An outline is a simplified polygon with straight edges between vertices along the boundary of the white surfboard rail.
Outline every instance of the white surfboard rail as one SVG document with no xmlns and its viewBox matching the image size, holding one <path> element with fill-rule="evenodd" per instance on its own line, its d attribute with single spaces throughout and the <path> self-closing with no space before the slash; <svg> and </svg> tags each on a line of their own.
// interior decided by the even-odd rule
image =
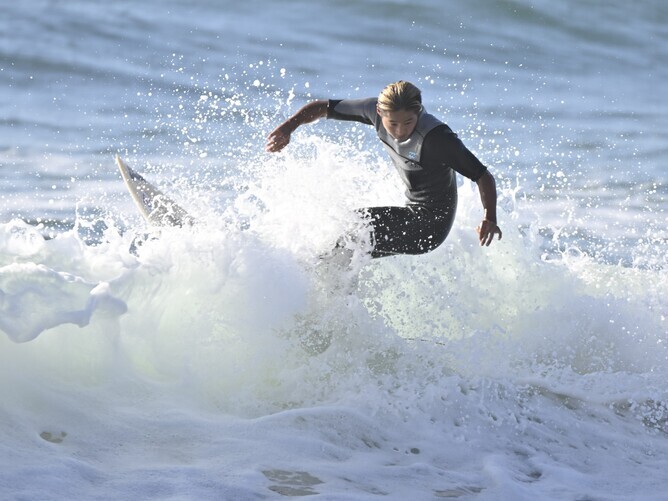
<svg viewBox="0 0 668 501">
<path fill-rule="evenodd" d="M 146 220 L 150 223 L 157 226 L 179 226 L 190 225 L 194 223 L 193 219 L 187 212 L 171 199 L 126 164 L 119 155 L 116 155 L 115 160 L 130 194 L 135 203 Z"/>
</svg>

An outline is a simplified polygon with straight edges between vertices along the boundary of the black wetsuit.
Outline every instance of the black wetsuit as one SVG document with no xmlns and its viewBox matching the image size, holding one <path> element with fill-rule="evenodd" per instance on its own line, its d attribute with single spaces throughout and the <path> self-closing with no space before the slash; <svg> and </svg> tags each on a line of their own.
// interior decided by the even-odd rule
<svg viewBox="0 0 668 501">
<path fill-rule="evenodd" d="M 386 131 L 376 110 L 377 98 L 356 100 L 329 100 L 326 118 L 355 121 L 375 126 L 378 136 L 387 149 L 398 172 L 406 186 L 407 206 L 372 207 L 361 209 L 362 214 L 371 221 L 372 228 L 373 258 L 397 254 L 421 254 L 433 250 L 445 240 L 453 224 L 457 203 L 456 171 L 475 182 L 488 170 L 463 144 L 454 132 L 445 124 L 423 110 L 419 115 L 418 122 L 409 139 L 399 143 Z"/>
</svg>

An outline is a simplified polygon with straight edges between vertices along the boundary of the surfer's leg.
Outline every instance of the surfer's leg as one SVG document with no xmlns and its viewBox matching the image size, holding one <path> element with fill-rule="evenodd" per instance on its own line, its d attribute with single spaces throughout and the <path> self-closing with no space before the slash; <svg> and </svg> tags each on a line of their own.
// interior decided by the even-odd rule
<svg viewBox="0 0 668 501">
<path fill-rule="evenodd" d="M 387 207 L 373 207 L 360 210 L 371 225 L 373 249 L 370 254 L 375 258 L 399 254 L 408 254 L 413 255 L 427 253 L 438 247 L 446 238 L 453 224 L 455 213 L 455 206 L 449 207 L 436 207 L 413 204 L 402 207 L 391 206 Z"/>
</svg>

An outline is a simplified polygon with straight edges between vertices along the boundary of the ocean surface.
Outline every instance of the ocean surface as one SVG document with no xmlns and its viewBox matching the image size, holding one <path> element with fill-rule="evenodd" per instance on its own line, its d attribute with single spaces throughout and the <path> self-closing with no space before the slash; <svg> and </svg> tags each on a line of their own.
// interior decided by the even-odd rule
<svg viewBox="0 0 668 501">
<path fill-rule="evenodd" d="M 175 1 L 27 0 L 1 3 L 0 32 L 0 500 L 261 500 L 308 496 L 325 500 L 665 500 L 668 492 L 668 93 L 668 4 L 662 0 L 628 1 L 467 0 Z M 299 129 L 284 153 L 265 154 L 264 137 L 310 99 L 369 97 L 400 78 L 420 86 L 426 108 L 449 124 L 497 178 L 502 240 L 480 249 L 474 229 L 483 214 L 475 185 L 460 177 L 458 218 L 448 240 L 432 254 L 370 260 L 356 250 L 349 270 L 323 269 L 318 259 L 346 231 L 356 207 L 404 203 L 401 182 L 370 128 L 347 122 L 322 121 Z M 113 159 L 117 153 L 198 220 L 192 227 L 155 229 L 146 225 L 128 194 Z"/>
</svg>

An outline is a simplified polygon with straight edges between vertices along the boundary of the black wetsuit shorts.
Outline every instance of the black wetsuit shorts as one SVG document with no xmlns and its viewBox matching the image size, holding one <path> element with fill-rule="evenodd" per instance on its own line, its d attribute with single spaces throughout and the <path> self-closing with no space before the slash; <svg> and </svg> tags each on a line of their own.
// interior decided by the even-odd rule
<svg viewBox="0 0 668 501">
<path fill-rule="evenodd" d="M 358 210 L 369 223 L 371 228 L 372 257 L 376 258 L 400 254 L 409 254 L 414 255 L 427 253 L 433 250 L 443 243 L 450 231 L 454 221 L 456 209 L 456 199 L 450 206 L 435 205 L 411 204 L 404 206 L 370 207 Z"/>
</svg>

